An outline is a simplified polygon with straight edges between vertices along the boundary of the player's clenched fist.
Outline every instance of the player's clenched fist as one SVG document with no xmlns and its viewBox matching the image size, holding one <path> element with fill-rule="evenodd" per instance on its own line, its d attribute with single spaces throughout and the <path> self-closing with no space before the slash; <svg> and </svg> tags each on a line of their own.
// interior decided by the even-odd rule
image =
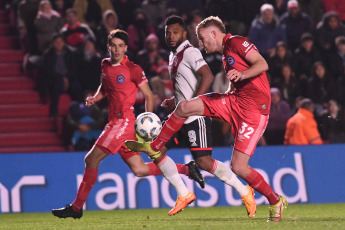
<svg viewBox="0 0 345 230">
<path fill-rule="evenodd" d="M 227 72 L 227 78 L 231 81 L 233 80 L 234 82 L 241 81 L 242 81 L 244 76 L 243 75 L 243 74 L 235 69 L 233 69 Z"/>
<path fill-rule="evenodd" d="M 95 104 L 96 101 L 94 97 L 92 95 L 91 97 L 87 97 L 86 100 L 85 104 L 88 108 L 89 107 L 94 104 Z"/>
</svg>

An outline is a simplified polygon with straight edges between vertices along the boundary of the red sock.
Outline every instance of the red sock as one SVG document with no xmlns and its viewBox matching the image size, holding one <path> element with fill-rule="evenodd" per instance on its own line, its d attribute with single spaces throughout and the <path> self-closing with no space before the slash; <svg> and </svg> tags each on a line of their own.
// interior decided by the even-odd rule
<svg viewBox="0 0 345 230">
<path fill-rule="evenodd" d="M 186 119 L 187 118 L 181 118 L 176 116 L 174 112 L 173 112 L 169 118 L 165 123 L 163 126 L 161 131 L 157 138 L 150 144 L 151 148 L 156 151 L 160 151 L 163 147 L 170 139 L 183 125 Z"/>
<path fill-rule="evenodd" d="M 72 206 L 73 210 L 79 212 L 82 208 L 86 200 L 91 189 L 95 183 L 97 178 L 98 170 L 97 168 L 92 168 L 86 167 L 84 173 L 83 179 L 80 185 L 77 193 L 76 198 L 72 204 Z"/>
<path fill-rule="evenodd" d="M 271 205 L 274 205 L 278 203 L 280 199 L 278 194 L 274 192 L 272 188 L 268 185 L 262 176 L 262 175 L 252 168 L 251 167 L 251 171 L 249 175 L 245 178 L 244 179 L 247 183 L 257 191 L 266 197 Z"/>
<path fill-rule="evenodd" d="M 151 162 L 146 164 L 149 166 L 149 175 L 162 175 L 162 173 L 158 167 L 157 167 L 155 163 Z M 187 176 L 189 176 L 189 170 L 188 166 L 187 166 L 183 164 L 176 164 L 179 174 L 183 174 Z"/>
</svg>

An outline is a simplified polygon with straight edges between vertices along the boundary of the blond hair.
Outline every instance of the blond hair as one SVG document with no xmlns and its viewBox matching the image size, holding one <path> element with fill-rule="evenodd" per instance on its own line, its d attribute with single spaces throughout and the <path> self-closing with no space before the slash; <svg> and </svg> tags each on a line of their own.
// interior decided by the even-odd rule
<svg viewBox="0 0 345 230">
<path fill-rule="evenodd" d="M 218 28 L 222 33 L 226 33 L 225 27 L 221 19 L 217 16 L 209 16 L 199 23 L 196 28 L 196 32 L 198 35 L 198 30 L 199 32 L 200 28 L 206 28 L 210 26 L 214 26 Z"/>
</svg>

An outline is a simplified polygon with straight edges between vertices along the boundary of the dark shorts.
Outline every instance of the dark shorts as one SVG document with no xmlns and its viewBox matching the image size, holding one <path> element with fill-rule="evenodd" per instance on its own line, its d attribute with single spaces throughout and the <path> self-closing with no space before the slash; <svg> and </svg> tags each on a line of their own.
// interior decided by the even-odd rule
<svg viewBox="0 0 345 230">
<path fill-rule="evenodd" d="M 212 133 L 211 128 L 212 122 L 210 118 L 206 117 L 201 117 L 188 124 L 184 124 L 180 130 L 166 143 L 165 147 L 168 149 L 175 147 L 181 143 L 188 147 L 190 150 L 194 159 L 196 159 L 205 156 L 212 155 Z"/>
</svg>

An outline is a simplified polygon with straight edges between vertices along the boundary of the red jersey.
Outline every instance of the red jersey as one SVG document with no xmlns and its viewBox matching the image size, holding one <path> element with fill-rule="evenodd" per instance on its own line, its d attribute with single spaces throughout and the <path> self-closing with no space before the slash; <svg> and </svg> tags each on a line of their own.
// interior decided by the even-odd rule
<svg viewBox="0 0 345 230">
<path fill-rule="evenodd" d="M 259 113 L 264 115 L 268 115 L 270 110 L 271 101 L 270 88 L 268 80 L 265 71 L 259 75 L 242 81 L 234 82 L 232 81 L 234 88 L 233 94 L 237 96 L 237 102 L 240 108 L 253 112 L 257 111 Z M 244 71 L 250 67 L 250 63 L 247 62 L 245 58 L 248 55 L 253 51 L 258 49 L 249 41 L 243 37 L 239 36 L 232 36 L 231 34 L 227 34 L 223 40 L 223 65 L 226 73 L 227 72 L 232 69 L 235 69 L 240 72 Z"/>
<path fill-rule="evenodd" d="M 130 118 L 135 119 L 134 110 L 134 106 L 136 99 L 136 95 L 140 86 L 148 81 L 141 67 L 128 60 L 126 55 L 121 63 L 112 65 L 110 58 L 106 58 L 102 60 L 101 68 L 102 68 L 101 80 L 102 84 L 102 92 L 107 95 L 109 115 L 109 122 L 115 119 L 126 118 Z"/>
</svg>

